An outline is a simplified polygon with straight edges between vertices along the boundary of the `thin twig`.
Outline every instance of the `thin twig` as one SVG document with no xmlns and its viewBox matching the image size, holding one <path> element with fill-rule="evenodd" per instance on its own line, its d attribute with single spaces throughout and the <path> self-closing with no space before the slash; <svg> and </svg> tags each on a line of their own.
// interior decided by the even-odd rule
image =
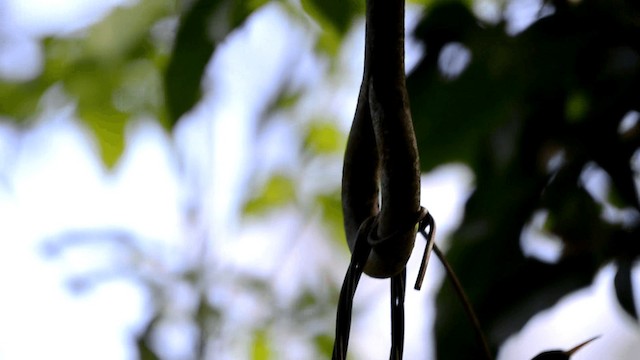
<svg viewBox="0 0 640 360">
<path fill-rule="evenodd" d="M 470 301 L 453 269 L 438 246 L 434 242 L 433 250 L 439 258 L 445 269 L 453 287 L 462 303 L 466 313 L 473 325 L 477 339 L 482 345 L 486 359 L 491 360 L 493 359 L 492 353 L 482 329 L 478 318 L 472 306 Z M 424 232 L 421 233 L 426 237 Z"/>
</svg>

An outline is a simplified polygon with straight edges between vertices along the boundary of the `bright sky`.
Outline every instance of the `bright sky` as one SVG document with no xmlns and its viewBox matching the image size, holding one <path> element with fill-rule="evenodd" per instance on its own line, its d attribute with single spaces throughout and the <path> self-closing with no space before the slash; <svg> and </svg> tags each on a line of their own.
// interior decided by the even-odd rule
<svg viewBox="0 0 640 360">
<path fill-rule="evenodd" d="M 170 152 L 169 141 L 153 122 L 142 122 L 130 129 L 129 146 L 114 174 L 106 177 L 93 154 L 94 146 L 73 120 L 73 107 L 60 105 L 60 93 L 54 88 L 47 96 L 47 118 L 27 134 L 19 134 L 12 127 L 0 122 L 0 286 L 3 294 L 0 309 L 0 359 L 134 359 L 130 343 L 148 314 L 144 309 L 149 296 L 131 281 L 115 278 L 80 294 L 69 291 L 68 282 L 84 271 L 100 270 L 114 263 L 114 249 L 65 251 L 60 257 L 47 256 L 47 242 L 69 229 L 112 228 L 128 231 L 147 241 L 143 246 L 158 248 L 157 261 L 168 268 L 178 267 L 189 255 L 175 249 L 184 249 L 185 225 L 180 208 L 191 195 L 183 183 L 205 179 L 211 182 L 203 185 L 210 198 L 202 200 L 214 217 L 208 230 L 223 241 L 219 250 L 236 266 L 268 273 L 283 265 L 263 260 L 267 252 L 285 246 L 283 239 L 291 239 L 291 228 L 301 221 L 293 215 L 277 221 L 273 219 L 241 229 L 235 214 L 241 181 L 248 170 L 241 165 L 253 156 L 249 140 L 253 114 L 245 101 L 268 91 L 283 70 L 282 57 L 294 43 L 300 50 L 298 74 L 311 74 L 310 67 L 323 66 L 314 61 L 306 34 L 292 31 L 292 24 L 273 6 L 254 19 L 223 48 L 218 59 L 211 64 L 208 81 L 225 90 L 222 96 L 209 96 L 178 128 L 175 138 L 186 166 L 200 172 L 185 180 L 177 177 L 175 156 Z M 499 359 L 527 359 L 546 348 L 568 348 L 594 335 L 604 335 L 574 359 L 633 359 L 640 351 L 640 330 L 617 311 L 611 283 L 614 269 L 607 267 L 597 277 L 596 286 L 572 295 L 551 311 L 541 314 L 506 345 Z M 91 1 L 73 0 L 40 1 L 6 0 L 0 6 L 0 27 L 0 61 L 0 75 L 27 78 L 38 70 L 38 49 L 32 37 L 54 32 L 68 32 L 90 23 L 124 0 Z M 436 217 L 442 237 L 454 228 L 472 180 L 466 168 L 451 165 L 423 177 L 423 202 Z M 387 283 L 363 280 L 355 302 L 367 299 L 367 314 L 353 325 L 352 350 L 360 354 L 387 354 L 389 346 Z M 432 358 L 426 330 L 433 320 L 431 297 L 443 274 L 435 260 L 422 293 L 408 291 L 406 359 Z M 333 89 L 342 95 L 329 111 L 349 125 L 360 79 L 362 39 L 355 35 L 347 41 L 356 55 L 345 54 L 344 65 L 353 76 L 343 88 Z M 314 274 L 301 271 L 307 261 L 326 261 L 332 254 L 316 253 L 313 260 L 304 255 L 317 244 L 311 243 L 296 249 L 301 255 L 285 267 L 283 278 L 276 281 L 283 295 L 296 290 L 289 285 L 293 276 L 313 281 Z M 282 128 L 265 145 L 267 167 L 287 160 L 284 145 L 292 135 Z M 407 276 L 415 276 L 419 259 L 411 258 Z M 327 97 L 326 82 L 315 96 Z M 343 264 L 336 272 L 340 277 L 348 259 L 339 259 Z M 322 79 L 307 78 L 303 80 L 322 84 Z M 255 246 L 258 239 L 269 247 Z M 22 67 L 15 67 L 15 58 L 21 61 Z M 269 40 L 269 50 L 260 45 Z M 316 235 L 314 242 L 327 241 Z M 424 245 L 417 242 L 418 254 Z M 224 171 L 228 176 L 213 176 Z M 213 125 L 208 118 L 219 119 Z"/>
</svg>

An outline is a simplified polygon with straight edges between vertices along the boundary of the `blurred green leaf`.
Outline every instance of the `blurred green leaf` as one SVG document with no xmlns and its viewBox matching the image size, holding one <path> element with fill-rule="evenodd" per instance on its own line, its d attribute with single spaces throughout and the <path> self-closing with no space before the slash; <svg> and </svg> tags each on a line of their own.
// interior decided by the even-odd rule
<svg viewBox="0 0 640 360">
<path fill-rule="evenodd" d="M 320 155 L 340 153 L 344 147 L 345 137 L 341 130 L 333 123 L 324 121 L 312 121 L 309 125 L 304 136 L 304 148 L 315 154 Z"/>
<path fill-rule="evenodd" d="M 199 100 L 201 96 L 201 83 L 204 71 L 216 48 L 232 31 L 241 26 L 248 17 L 261 6 L 269 1 L 266 0 L 196 0 L 181 18 L 172 54 L 165 75 L 165 92 L 171 127 L 173 127 L 180 117 L 192 108 Z"/>
<path fill-rule="evenodd" d="M 346 241 L 343 225 L 343 218 L 340 191 L 336 191 L 336 192 L 324 194 L 317 194 L 315 202 L 319 206 L 322 213 L 323 223 L 329 228 L 331 239 L 335 241 L 340 245 L 344 245 Z"/>
<path fill-rule="evenodd" d="M 322 357 L 327 359 L 332 357 L 333 349 L 334 336 L 327 334 L 320 334 L 314 338 L 314 342 L 317 351 Z"/>
<path fill-rule="evenodd" d="M 125 145 L 125 127 L 129 117 L 125 114 L 120 112 L 111 107 L 105 107 L 103 108 L 94 108 L 80 109 L 79 114 L 86 123 L 96 138 L 99 146 L 100 155 L 103 162 L 108 168 L 112 168 L 117 162 L 124 151 Z"/>
<path fill-rule="evenodd" d="M 84 53 L 87 58 L 105 65 L 127 59 L 139 57 L 149 50 L 147 43 L 152 25 L 162 18 L 171 14 L 175 5 L 173 0 L 140 0 L 132 6 L 125 6 L 117 8 L 103 20 L 90 28 L 82 44 Z"/>
<path fill-rule="evenodd" d="M 265 330 L 259 330 L 254 333 L 254 337 L 252 347 L 251 360 L 267 360 L 272 358 L 272 352 L 267 333 Z"/>
<path fill-rule="evenodd" d="M 578 93 L 573 93 L 569 98 L 566 105 L 566 114 L 565 116 L 568 122 L 578 122 L 584 118 L 588 111 L 588 100 L 584 94 Z"/>
<path fill-rule="evenodd" d="M 296 199 L 296 190 L 295 181 L 291 178 L 283 174 L 274 174 L 263 186 L 261 190 L 254 196 L 249 199 L 245 204 L 244 209 L 244 213 L 248 215 L 260 215 L 265 213 L 270 210 L 290 203 Z"/>
<path fill-rule="evenodd" d="M 76 102 L 78 115 L 95 137 L 103 163 L 109 168 L 113 167 L 124 150 L 125 143 L 124 130 L 127 122 L 130 118 L 143 115 L 155 115 L 161 120 L 163 105 L 162 94 L 159 90 L 159 68 L 162 64 L 150 39 L 150 29 L 154 23 L 171 13 L 173 0 L 143 0 L 132 6 L 118 7 L 102 20 L 77 36 L 65 38 L 48 38 L 43 41 L 45 58 L 43 71 L 37 78 L 24 83 L 0 83 L 0 95 L 4 100 L 0 106 L 0 113 L 21 121 L 37 113 L 37 106 L 43 93 L 57 83 L 62 83 L 64 91 Z"/>
<path fill-rule="evenodd" d="M 283 110 L 287 110 L 292 108 L 296 106 L 304 94 L 300 91 L 293 91 L 287 87 L 288 82 L 284 81 L 281 89 L 277 93 L 275 97 L 270 101 L 263 112 L 263 116 L 261 116 L 261 120 L 265 120 L 269 118 L 269 116 L 279 111 Z"/>
<path fill-rule="evenodd" d="M 149 30 L 152 24 L 160 18 L 169 14 L 173 5 L 173 0 L 143 0 L 131 6 L 117 8 L 104 19 L 91 27 L 81 35 L 67 38 L 51 38 L 43 40 L 45 59 L 43 73 L 34 79 L 23 83 L 0 82 L 0 96 L 3 100 L 0 106 L 0 114 L 7 115 L 19 121 L 35 114 L 40 98 L 45 91 L 58 81 L 65 82 L 65 89 L 78 99 L 81 104 L 90 102 L 92 106 L 103 100 L 112 101 L 109 95 L 122 77 L 118 68 L 132 59 L 148 57 L 154 51 L 148 42 Z M 156 98 L 154 106 L 158 107 L 161 100 Z"/>
<path fill-rule="evenodd" d="M 23 122 L 30 117 L 34 116 L 37 110 L 40 99 L 44 91 L 52 84 L 39 78 L 23 83 L 4 82 L 0 81 L 0 107 L 0 115 L 8 117 L 17 122 Z"/>
<path fill-rule="evenodd" d="M 113 167 L 123 152 L 125 144 L 124 129 L 130 115 L 115 108 L 113 100 L 114 91 L 122 80 L 121 67 L 102 68 L 91 62 L 79 62 L 73 71 L 69 70 L 62 79 L 66 90 L 78 102 L 77 111 L 79 116 L 92 132 L 96 139 L 103 163 L 109 168 Z"/>
<path fill-rule="evenodd" d="M 112 100 L 116 108 L 121 111 L 134 114 L 154 114 L 159 112 L 163 105 L 162 82 L 160 74 L 157 67 L 151 61 L 144 59 L 129 62 L 122 70 L 122 80 L 112 95 Z"/>
</svg>

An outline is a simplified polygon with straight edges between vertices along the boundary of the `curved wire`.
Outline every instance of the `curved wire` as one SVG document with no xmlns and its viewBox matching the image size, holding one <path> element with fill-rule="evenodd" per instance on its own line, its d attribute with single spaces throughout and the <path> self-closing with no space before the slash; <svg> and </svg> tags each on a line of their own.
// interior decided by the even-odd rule
<svg viewBox="0 0 640 360">
<path fill-rule="evenodd" d="M 428 234 L 425 230 L 427 226 L 424 226 L 420 232 L 427 241 L 432 243 L 431 247 L 444 267 L 451 284 L 462 304 L 465 312 L 470 321 L 477 339 L 483 349 L 484 355 L 487 360 L 492 360 L 493 358 L 490 346 L 485 336 L 477 316 L 469 299 L 452 267 L 447 260 L 444 254 L 435 243 L 431 237 L 435 227 L 432 227 Z M 425 259 L 429 256 L 425 254 Z"/>
<path fill-rule="evenodd" d="M 422 234 L 426 238 L 427 242 L 423 255 L 417 278 L 414 287 L 415 290 L 420 290 L 425 276 L 427 267 L 430 257 L 432 251 L 435 244 L 435 236 L 436 228 L 435 221 L 431 214 L 425 209 L 425 208 L 421 207 L 422 212 L 421 216 L 418 221 L 419 225 L 418 232 Z M 428 234 L 426 231 L 427 226 L 429 229 Z"/>
</svg>

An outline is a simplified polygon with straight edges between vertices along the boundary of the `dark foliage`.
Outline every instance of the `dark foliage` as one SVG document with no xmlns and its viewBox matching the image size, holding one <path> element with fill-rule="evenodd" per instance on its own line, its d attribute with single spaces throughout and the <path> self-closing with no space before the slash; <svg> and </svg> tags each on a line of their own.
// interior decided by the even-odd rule
<svg viewBox="0 0 640 360">
<path fill-rule="evenodd" d="M 461 3 L 443 2 L 429 9 L 414 34 L 426 47 L 426 54 L 408 79 L 408 84 L 423 172 L 452 160 L 470 165 L 476 176 L 476 188 L 466 205 L 463 223 L 454 234 L 448 256 L 477 311 L 494 349 L 534 314 L 553 305 L 563 296 L 590 283 L 595 272 L 604 264 L 613 260 L 621 261 L 615 284 L 620 303 L 627 313 L 637 318 L 633 303 L 630 275 L 631 263 L 640 253 L 640 213 L 632 159 L 640 143 L 640 127 L 637 122 L 628 128 L 621 127 L 621 119 L 640 108 L 640 7 L 636 2 L 585 0 L 575 4 L 564 1 L 554 1 L 555 10 L 515 36 L 507 34 L 504 22 L 494 25 L 482 23 Z M 469 324 L 449 287 L 443 286 L 438 296 L 436 329 L 439 360 L 480 358 L 481 348 L 474 342 Z M 562 239 L 563 251 L 558 262 L 548 263 L 524 256 L 520 244 L 522 230 L 539 210 L 548 214 L 543 229 Z M 604 169 L 611 183 L 606 204 L 629 213 L 625 221 L 606 220 L 603 216 L 603 201 L 597 200 L 584 186 L 585 169 Z M 453 43 L 464 46 L 471 53 L 471 62 L 458 76 L 444 76 L 439 69 L 438 60 L 443 48 Z"/>
</svg>

